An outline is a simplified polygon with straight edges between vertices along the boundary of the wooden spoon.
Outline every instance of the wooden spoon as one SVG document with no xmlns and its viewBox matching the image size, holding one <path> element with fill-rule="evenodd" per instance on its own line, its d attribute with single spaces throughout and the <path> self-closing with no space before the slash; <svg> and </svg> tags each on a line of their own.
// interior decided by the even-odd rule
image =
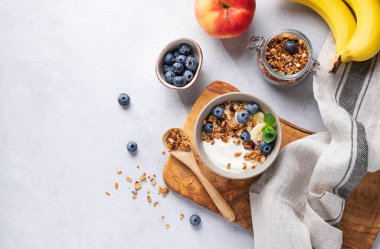
<svg viewBox="0 0 380 249">
<path fill-rule="evenodd" d="M 216 206 L 222 215 L 229 221 L 235 221 L 235 215 L 233 211 L 229 205 L 214 187 L 208 180 L 201 171 L 196 161 L 193 151 L 190 146 L 190 151 L 170 150 L 167 143 L 166 138 L 170 132 L 174 129 L 178 129 L 182 137 L 183 136 L 187 136 L 185 132 L 182 129 L 174 128 L 165 132 L 162 138 L 163 146 L 168 150 L 170 154 L 176 158 L 188 167 L 198 178 L 206 190 Z"/>
</svg>

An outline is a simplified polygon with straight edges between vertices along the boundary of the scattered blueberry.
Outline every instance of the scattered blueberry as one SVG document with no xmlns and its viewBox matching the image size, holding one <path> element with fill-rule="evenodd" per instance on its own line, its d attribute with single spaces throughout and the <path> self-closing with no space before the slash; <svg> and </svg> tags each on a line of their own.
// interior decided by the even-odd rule
<svg viewBox="0 0 380 249">
<path fill-rule="evenodd" d="M 177 75 L 181 75 L 184 71 L 184 65 L 180 63 L 174 63 L 173 66 L 173 72 Z"/>
<path fill-rule="evenodd" d="M 296 53 L 297 51 L 297 45 L 294 41 L 290 40 L 286 42 L 285 45 L 285 50 L 292 54 Z"/>
<path fill-rule="evenodd" d="M 237 113 L 237 121 L 240 123 L 245 124 L 249 121 L 250 115 L 248 111 L 244 110 L 243 110 Z"/>
<path fill-rule="evenodd" d="M 136 142 L 132 141 L 130 141 L 127 145 L 127 150 L 132 153 L 137 151 L 137 149 L 138 147 Z"/>
<path fill-rule="evenodd" d="M 210 134 L 213 132 L 213 126 L 212 124 L 207 122 L 204 126 L 203 129 L 205 133 Z"/>
<path fill-rule="evenodd" d="M 177 50 L 176 49 L 173 53 L 173 54 L 176 58 L 179 54 L 180 55 L 179 51 Z"/>
<path fill-rule="evenodd" d="M 247 131 L 243 131 L 240 136 L 240 139 L 243 141 L 249 141 L 250 139 L 250 133 Z"/>
<path fill-rule="evenodd" d="M 169 71 L 165 73 L 164 78 L 165 76 L 165 81 L 169 83 L 170 84 L 172 84 L 175 77 L 176 76 L 174 72 L 173 71 Z"/>
<path fill-rule="evenodd" d="M 175 76 L 173 80 L 173 84 L 178 87 L 182 87 L 186 85 L 187 82 L 184 76 Z"/>
<path fill-rule="evenodd" d="M 247 111 L 252 115 L 256 114 L 260 109 L 259 105 L 255 103 L 249 103 L 246 107 Z"/>
<path fill-rule="evenodd" d="M 186 82 L 190 82 L 193 78 L 194 76 L 192 72 L 188 70 L 185 70 L 183 74 L 183 76 L 186 80 Z"/>
<path fill-rule="evenodd" d="M 260 152 L 267 156 L 268 155 L 270 154 L 273 148 L 273 143 L 267 143 L 263 141 L 262 140 L 259 144 L 259 148 Z"/>
<path fill-rule="evenodd" d="M 194 72 L 197 69 L 198 65 L 198 61 L 195 57 L 191 56 L 188 56 L 186 59 L 185 65 L 187 69 Z"/>
<path fill-rule="evenodd" d="M 180 63 L 184 65 L 185 65 L 186 57 L 185 55 L 179 55 L 175 57 L 175 62 Z"/>
<path fill-rule="evenodd" d="M 179 48 L 179 53 L 183 55 L 187 55 L 186 56 L 190 54 L 192 50 L 190 46 L 186 44 L 181 44 Z"/>
<path fill-rule="evenodd" d="M 169 71 L 173 71 L 173 67 L 168 65 L 163 65 L 163 72 L 165 73 Z"/>
<path fill-rule="evenodd" d="M 172 66 L 175 61 L 175 57 L 172 53 L 168 53 L 166 54 L 165 55 L 163 60 L 164 64 L 165 64 L 170 66 L 171 64 Z"/>
<path fill-rule="evenodd" d="M 212 109 L 212 113 L 215 117 L 219 119 L 222 118 L 222 117 L 224 113 L 224 109 L 222 107 L 218 106 L 217 106 Z"/>
<path fill-rule="evenodd" d="M 118 97 L 118 102 L 121 106 L 125 106 L 129 105 L 130 101 L 130 99 L 129 95 L 125 93 L 121 93 Z"/>
<path fill-rule="evenodd" d="M 201 224 L 201 219 L 199 215 L 193 214 L 195 215 L 192 215 L 189 219 L 189 220 L 191 224 L 192 225 L 197 227 L 198 226 Z"/>
</svg>

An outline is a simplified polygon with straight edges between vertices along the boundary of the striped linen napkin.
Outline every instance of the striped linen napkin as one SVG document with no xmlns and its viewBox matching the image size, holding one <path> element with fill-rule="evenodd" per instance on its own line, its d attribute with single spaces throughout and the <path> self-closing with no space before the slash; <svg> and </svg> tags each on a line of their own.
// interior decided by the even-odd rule
<svg viewBox="0 0 380 249">
<path fill-rule="evenodd" d="M 318 103 L 321 115 L 328 132 L 321 132 L 294 142 L 286 146 L 274 164 L 260 178 L 250 189 L 250 194 L 252 217 L 254 227 L 255 249 L 272 249 L 276 248 L 303 249 L 311 248 L 320 249 L 331 249 L 342 248 L 342 232 L 334 226 L 340 221 L 345 205 L 345 201 L 367 171 L 377 171 L 380 167 L 380 62 L 377 62 L 379 55 L 372 59 L 364 62 L 356 62 L 342 65 L 335 75 L 327 73 L 334 50 L 334 42 L 330 33 L 319 57 L 320 67 L 318 71 L 314 76 L 313 84 L 314 96 Z"/>
</svg>

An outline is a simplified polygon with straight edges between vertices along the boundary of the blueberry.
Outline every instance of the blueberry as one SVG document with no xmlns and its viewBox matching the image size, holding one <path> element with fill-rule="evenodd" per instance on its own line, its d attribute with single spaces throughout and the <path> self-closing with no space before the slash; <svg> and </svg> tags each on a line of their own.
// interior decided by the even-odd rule
<svg viewBox="0 0 380 249">
<path fill-rule="evenodd" d="M 163 65 L 163 72 L 165 73 L 169 71 L 173 71 L 173 67 L 168 65 Z"/>
<path fill-rule="evenodd" d="M 240 136 L 240 139 L 243 141 L 249 141 L 250 139 L 250 133 L 247 131 L 243 131 Z"/>
<path fill-rule="evenodd" d="M 173 84 L 178 87 L 182 87 L 186 85 L 187 82 L 186 81 L 185 77 L 181 76 L 175 76 L 173 80 Z"/>
<path fill-rule="evenodd" d="M 174 72 L 173 71 L 169 71 L 165 73 L 164 78 L 165 76 L 165 81 L 169 83 L 170 84 L 172 84 L 175 77 L 176 76 Z"/>
<path fill-rule="evenodd" d="M 270 154 L 273 148 L 273 143 L 267 143 L 263 141 L 262 140 L 259 144 L 259 148 L 260 152 L 267 156 L 268 155 Z"/>
<path fill-rule="evenodd" d="M 237 113 L 237 121 L 240 123 L 245 124 L 249 121 L 250 115 L 248 111 L 244 110 L 243 110 Z"/>
<path fill-rule="evenodd" d="M 127 150 L 132 153 L 136 152 L 138 147 L 136 142 L 132 141 L 130 141 L 127 145 Z"/>
<path fill-rule="evenodd" d="M 129 95 L 125 93 L 121 93 L 118 97 L 118 102 L 121 106 L 125 106 L 129 105 L 130 101 L 130 99 Z"/>
<path fill-rule="evenodd" d="M 180 51 L 176 50 L 174 52 L 173 50 L 173 55 L 176 57 L 181 54 L 178 52 Z"/>
<path fill-rule="evenodd" d="M 185 55 L 179 55 L 175 57 L 175 62 L 180 63 L 184 65 L 185 65 L 186 57 Z"/>
<path fill-rule="evenodd" d="M 179 48 L 179 53 L 183 55 L 187 55 L 186 56 L 190 54 L 192 51 L 191 47 L 189 45 L 185 44 L 181 44 Z"/>
<path fill-rule="evenodd" d="M 255 103 L 249 103 L 246 107 L 247 111 L 252 115 L 257 113 L 260 109 L 259 105 Z"/>
<path fill-rule="evenodd" d="M 212 109 L 212 113 L 215 117 L 219 119 L 222 118 L 222 117 L 224 113 L 224 109 L 222 107 L 218 106 L 217 106 Z"/>
<path fill-rule="evenodd" d="M 188 70 L 185 70 L 183 74 L 183 76 L 186 80 L 188 82 L 192 81 L 192 80 L 194 76 L 192 72 Z"/>
<path fill-rule="evenodd" d="M 204 126 L 203 128 L 204 132 L 208 134 L 212 134 L 213 130 L 213 126 L 212 124 L 207 122 Z"/>
<path fill-rule="evenodd" d="M 192 225 L 197 227 L 198 226 L 201 224 L 201 219 L 199 215 L 193 214 L 195 215 L 192 215 L 189 219 L 189 220 L 191 224 Z"/>
<path fill-rule="evenodd" d="M 163 60 L 164 64 L 165 64 L 170 66 L 171 64 L 172 66 L 175 61 L 175 57 L 172 53 L 168 53 L 166 54 L 165 55 Z"/>
<path fill-rule="evenodd" d="M 297 51 L 297 45 L 294 41 L 290 40 L 286 42 L 285 45 L 285 50 L 292 54 L 296 53 Z"/>
<path fill-rule="evenodd" d="M 194 71 L 197 69 L 198 65 L 198 61 L 195 57 L 191 56 L 189 56 L 186 58 L 185 65 L 188 70 L 195 72 Z"/>
<path fill-rule="evenodd" d="M 173 72 L 177 75 L 182 75 L 182 74 L 184 71 L 184 65 L 180 63 L 174 63 L 173 66 Z"/>
</svg>

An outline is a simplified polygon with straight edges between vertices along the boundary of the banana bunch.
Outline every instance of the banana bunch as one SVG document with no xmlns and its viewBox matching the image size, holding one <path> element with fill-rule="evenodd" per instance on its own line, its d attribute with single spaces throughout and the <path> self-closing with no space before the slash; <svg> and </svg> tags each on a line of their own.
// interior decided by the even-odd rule
<svg viewBox="0 0 380 249">
<path fill-rule="evenodd" d="M 376 55 L 380 50 L 380 0 L 290 0 L 288 1 L 299 3 L 309 7 L 315 11 L 326 21 L 332 32 L 335 40 L 335 49 L 336 55 L 333 59 L 333 64 L 331 72 L 335 72 L 338 68 L 340 64 L 352 61 L 364 61 L 369 59 Z M 356 15 L 356 21 L 349 8 L 346 4 L 348 4 Z"/>
</svg>

